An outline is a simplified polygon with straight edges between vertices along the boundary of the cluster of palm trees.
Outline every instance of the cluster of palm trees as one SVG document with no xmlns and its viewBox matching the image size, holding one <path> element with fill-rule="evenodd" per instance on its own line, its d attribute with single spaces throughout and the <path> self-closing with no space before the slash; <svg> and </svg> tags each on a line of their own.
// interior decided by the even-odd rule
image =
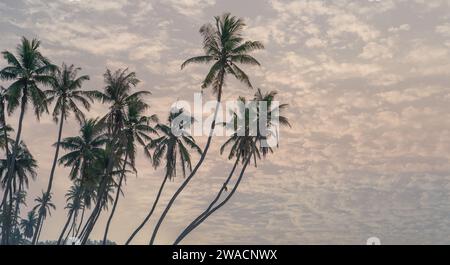
<svg viewBox="0 0 450 265">
<path fill-rule="evenodd" d="M 195 122 L 184 109 L 171 109 L 166 123 L 161 123 L 156 115 L 148 115 L 149 109 L 146 99 L 150 92 L 136 89 L 139 81 L 135 73 L 124 69 L 112 71 L 108 69 L 104 75 L 105 87 L 101 90 L 84 91 L 82 84 L 90 78 L 86 75 L 78 75 L 81 69 L 64 63 L 59 68 L 39 52 L 40 41 L 23 38 L 15 54 L 8 51 L 1 52 L 7 64 L 0 72 L 0 79 L 11 82 L 7 88 L 0 87 L 0 147 L 5 155 L 0 160 L 1 199 L 0 216 L 1 244 L 38 244 L 46 220 L 56 208 L 52 200 L 54 180 L 58 166 L 67 167 L 70 171 L 68 176 L 72 183 L 66 194 L 67 217 L 56 244 L 64 244 L 71 237 L 79 239 L 81 244 L 87 244 L 100 216 L 108 214 L 101 243 L 107 244 L 111 225 L 115 215 L 126 177 L 137 172 L 135 164 L 138 149 L 142 149 L 154 169 L 164 165 L 165 173 L 155 199 L 151 204 L 148 214 L 124 244 L 129 244 L 151 218 L 156 208 L 167 181 L 177 176 L 177 169 L 182 171 L 184 180 L 169 200 L 149 237 L 149 243 L 153 244 L 164 219 L 179 195 L 192 179 L 204 161 L 210 147 L 217 122 L 215 123 L 227 77 L 234 77 L 250 88 L 253 84 L 239 65 L 260 65 L 249 53 L 264 47 L 259 41 L 245 41 L 241 35 L 245 25 L 242 20 L 228 14 L 215 17 L 214 23 L 202 26 L 200 32 L 203 37 L 204 55 L 188 59 L 181 65 L 181 69 L 192 63 L 212 63 L 211 67 L 202 84 L 202 89 L 211 87 L 217 98 L 217 105 L 206 144 L 202 150 L 191 135 L 184 133 L 180 135 L 173 133 L 172 126 L 174 119 L 185 114 L 190 121 Z M 274 151 L 262 143 L 268 138 L 261 131 L 254 135 L 249 133 L 250 119 L 260 119 L 258 108 L 256 117 L 248 115 L 248 109 L 244 108 L 234 113 L 232 121 L 222 124 L 235 132 L 221 148 L 221 154 L 230 146 L 228 158 L 235 161 L 229 174 L 208 207 L 182 231 L 174 243 L 178 243 L 228 201 L 236 191 L 249 164 Z M 21 210 L 26 207 L 26 195 L 31 181 L 37 177 L 37 162 L 22 139 L 23 119 L 31 106 L 37 119 L 51 111 L 52 118 L 58 124 L 54 155 L 46 189 L 34 200 L 36 204 L 23 216 Z M 258 89 L 252 101 L 267 102 L 270 112 L 284 109 L 286 105 L 271 107 L 277 92 L 264 93 Z M 80 124 L 79 135 L 63 138 L 64 122 L 73 115 Z M 108 111 L 104 116 L 93 119 L 86 118 L 85 114 L 95 102 L 108 105 Z M 11 128 L 6 119 L 19 109 L 19 119 L 17 128 Z M 192 152 L 198 153 L 200 159 L 193 165 L 191 159 Z M 240 164 L 241 169 L 231 189 L 228 189 Z M 279 117 L 280 124 L 290 126 L 287 118 Z M 267 119 L 267 127 L 278 126 L 270 123 L 271 119 Z M 244 127 L 237 120 L 244 119 Z M 239 97 L 239 101 L 246 102 L 245 98 Z"/>
</svg>

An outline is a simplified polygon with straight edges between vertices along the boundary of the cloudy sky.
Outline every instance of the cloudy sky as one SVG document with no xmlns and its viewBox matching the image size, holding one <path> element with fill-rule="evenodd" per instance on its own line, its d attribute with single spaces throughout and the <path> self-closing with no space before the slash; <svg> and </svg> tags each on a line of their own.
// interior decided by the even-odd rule
<svg viewBox="0 0 450 265">
<path fill-rule="evenodd" d="M 267 49 L 253 54 L 263 65 L 259 68 L 246 68 L 256 88 L 279 91 L 279 100 L 290 105 L 286 114 L 294 128 L 282 131 L 281 147 L 256 168 L 249 168 L 235 198 L 188 237 L 184 243 L 205 244 L 215 243 L 238 244 L 364 244 L 367 238 L 377 235 L 384 244 L 450 244 L 450 0 L 335 0 L 331 1 L 227 0 L 170 0 L 160 1 L 126 0 L 5 0 L 0 3 L 0 50 L 13 50 L 23 36 L 42 39 L 42 52 L 56 63 L 72 63 L 82 68 L 92 79 L 84 85 L 86 89 L 101 89 L 103 85 L 102 75 L 107 68 L 114 69 L 128 67 L 137 73 L 142 82 L 138 87 L 154 93 L 148 99 L 153 111 L 165 119 L 170 106 L 176 99 L 193 100 L 193 93 L 200 91 L 200 83 L 207 70 L 207 66 L 194 66 L 182 71 L 178 68 L 184 59 L 201 53 L 201 38 L 197 31 L 203 23 L 212 21 L 213 16 L 229 12 L 246 20 L 246 38 L 263 41 Z M 206 161 L 197 175 L 176 203 L 162 227 L 157 243 L 170 243 L 183 227 L 206 206 L 232 166 L 217 150 L 225 138 L 217 137 Z M 154 170 L 142 155 L 138 162 L 139 176 L 129 176 L 110 235 L 112 240 L 122 244 L 145 216 L 163 176 L 162 170 Z M 56 141 L 57 128 L 47 116 L 37 123 L 29 112 L 25 124 L 24 139 L 39 162 L 39 177 L 31 186 L 27 205 L 34 205 L 33 199 L 45 187 L 54 150 L 50 145 Z M 54 239 L 60 232 L 65 219 L 64 194 L 69 185 L 67 170 L 58 167 L 54 195 L 58 209 L 47 222 L 42 235 L 42 239 Z M 238 95 L 250 97 L 254 92 L 231 80 L 225 89 L 225 99 L 234 99 Z M 182 180 L 181 176 L 168 185 L 155 218 L 159 213 Z M 154 222 L 151 222 L 134 242 L 147 243 Z M 64 136 L 77 135 L 78 125 L 71 119 L 64 130 Z M 105 113 L 105 108 L 97 104 L 88 115 L 93 117 Z M 94 239 L 102 235 L 104 225 L 103 219 L 94 233 Z M 17 115 L 8 119 L 15 127 Z M 212 99 L 213 95 L 208 91 L 205 96 Z"/>
</svg>

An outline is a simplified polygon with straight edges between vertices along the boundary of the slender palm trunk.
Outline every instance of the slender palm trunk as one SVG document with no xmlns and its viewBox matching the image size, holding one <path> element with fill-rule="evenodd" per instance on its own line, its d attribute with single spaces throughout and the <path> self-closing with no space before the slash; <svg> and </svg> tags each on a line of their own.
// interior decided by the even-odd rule
<svg viewBox="0 0 450 265">
<path fill-rule="evenodd" d="M 174 243 L 174 245 L 176 245 L 183 240 L 185 236 L 186 236 L 191 232 L 203 222 L 212 214 L 219 209 L 225 205 L 235 193 L 242 179 L 244 173 L 251 159 L 251 155 L 249 155 L 245 162 L 238 178 L 232 190 L 228 195 L 220 204 L 213 208 L 203 216 L 203 217 L 190 227 L 188 231 L 182 233 L 177 239 Z"/>
<path fill-rule="evenodd" d="M 187 235 L 192 227 L 204 216 L 208 213 L 220 198 L 222 194 L 227 188 L 227 186 L 230 181 L 239 162 L 240 155 L 239 154 L 236 158 L 235 162 L 226 180 L 223 184 L 223 185 L 214 199 L 210 204 L 207 209 L 202 212 L 199 216 L 186 227 L 178 237 L 175 242 L 175 246 L 183 237 Z"/>
<path fill-rule="evenodd" d="M 170 200 L 159 219 L 153 232 L 149 244 L 153 245 L 159 229 L 167 214 L 173 204 L 179 195 L 185 188 L 196 173 L 199 168 L 203 162 L 205 158 L 211 143 L 216 123 L 216 120 L 220 105 L 222 93 L 222 87 L 224 79 L 225 70 L 221 68 L 220 76 L 220 80 L 218 88 L 218 94 L 216 107 L 207 142 L 200 158 L 198 162 L 190 174 L 182 184 L 177 190 Z"/>
<path fill-rule="evenodd" d="M 6 212 L 7 205 L 6 201 L 8 197 L 8 193 L 12 191 L 11 183 L 15 172 L 15 162 L 19 146 L 22 130 L 23 121 L 24 117 L 27 98 L 27 85 L 25 85 L 21 101 L 21 109 L 19 118 L 18 131 L 17 129 L 16 139 L 14 144 L 13 151 L 10 157 L 8 170 L 7 175 L 7 183 L 2 201 L 3 207 L 3 212 Z M 10 219 L 11 212 L 10 214 L 6 214 L 6 216 L 2 231 L 3 235 L 2 236 L 2 244 L 9 244 L 10 228 L 11 217 Z"/>
<path fill-rule="evenodd" d="M 153 204 L 151 209 L 147 215 L 144 220 L 139 226 L 132 234 L 128 240 L 126 241 L 125 245 L 129 245 L 138 232 L 141 230 L 148 221 L 152 215 L 154 211 L 162 193 L 163 189 L 168 178 L 168 175 L 166 175 L 161 185 L 157 194 L 157 196 Z"/>
<path fill-rule="evenodd" d="M 72 219 L 74 211 L 70 211 L 69 217 L 68 218 L 58 239 L 57 244 L 58 245 L 60 245 L 63 237 L 70 223 L 70 222 Z"/>
<path fill-rule="evenodd" d="M 64 117 L 64 111 L 61 111 L 60 119 L 60 123 L 59 127 L 58 136 L 57 140 L 55 153 L 51 170 L 47 189 L 46 194 L 50 197 L 53 182 L 54 176 L 55 171 L 58 158 L 62 133 L 65 115 Z M 40 222 L 44 222 L 46 220 L 41 217 L 42 213 L 41 211 L 40 213 L 40 221 L 39 223 L 38 221 L 38 225 L 42 224 Z"/>
<path fill-rule="evenodd" d="M 107 238 L 110 225 L 116 209 L 120 196 L 122 183 L 125 175 L 126 166 L 128 158 L 128 152 L 126 152 L 125 155 L 124 163 L 121 174 L 120 179 L 118 185 L 116 196 L 114 202 L 110 215 L 107 222 L 103 238 L 103 245 L 107 244 L 106 243 Z"/>
</svg>

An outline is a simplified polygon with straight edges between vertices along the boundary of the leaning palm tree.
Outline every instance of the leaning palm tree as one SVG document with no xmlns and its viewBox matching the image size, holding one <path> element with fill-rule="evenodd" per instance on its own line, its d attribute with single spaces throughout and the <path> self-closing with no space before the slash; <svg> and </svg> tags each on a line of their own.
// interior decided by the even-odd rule
<svg viewBox="0 0 450 265">
<path fill-rule="evenodd" d="M 43 216 L 44 219 L 51 215 L 51 209 L 55 210 L 56 209 L 55 205 L 51 202 L 51 194 L 44 192 L 43 191 L 41 196 L 36 198 L 34 201 L 38 203 L 33 207 L 33 211 L 37 211 L 39 216 Z M 42 228 L 42 222 L 39 227 L 39 223 L 38 221 L 37 227 L 35 231 L 35 233 L 33 237 L 32 244 L 34 245 L 38 242 Z"/>
<path fill-rule="evenodd" d="M 101 129 L 102 126 L 94 119 L 90 119 L 82 122 L 79 136 L 69 137 L 63 139 L 60 144 L 62 148 L 68 152 L 59 159 L 59 163 L 67 167 L 71 168 L 69 175 L 70 180 L 74 182 L 75 186 L 79 186 L 82 192 L 76 194 L 81 197 L 76 199 L 83 203 L 82 216 L 79 226 L 82 224 L 85 208 L 90 208 L 94 192 L 94 187 L 96 180 L 96 175 L 91 173 L 91 168 L 93 163 L 104 154 L 103 148 L 108 139 Z M 76 209 L 72 216 L 78 216 L 78 209 Z M 72 217 L 69 212 L 67 223 L 69 223 Z M 63 232 L 58 241 L 61 242 Z"/>
<path fill-rule="evenodd" d="M 202 83 L 202 88 L 212 87 L 213 91 L 217 96 L 217 103 L 208 138 L 202 154 L 196 165 L 190 174 L 173 195 L 158 221 L 152 236 L 150 244 L 153 244 L 160 226 L 168 212 L 178 196 L 188 184 L 203 162 L 209 149 L 216 124 L 215 123 L 223 91 L 222 90 L 225 83 L 226 76 L 229 74 L 246 85 L 251 88 L 252 85 L 248 76 L 237 64 L 248 65 L 261 65 L 254 57 L 249 55 L 250 52 L 265 48 L 259 41 L 244 41 L 242 34 L 243 29 L 245 25 L 242 19 L 234 17 L 229 14 L 224 15 L 215 17 L 215 25 L 210 24 L 206 24 L 200 28 L 200 33 L 203 37 L 203 45 L 204 55 L 191 58 L 185 61 L 181 66 L 182 69 L 188 65 L 194 63 L 214 63 Z"/>
<path fill-rule="evenodd" d="M 81 123 L 85 119 L 82 111 L 77 104 L 81 104 L 86 110 L 90 110 L 90 104 L 89 99 L 92 102 L 91 94 L 95 92 L 80 90 L 84 81 L 89 80 L 89 76 L 85 75 L 77 77 L 78 72 L 82 68 L 75 68 L 73 65 L 67 66 L 64 62 L 61 68 L 56 69 L 54 76 L 54 80 L 51 84 L 52 89 L 45 91 L 47 97 L 46 104 L 50 104 L 54 101 L 56 101 L 52 115 L 55 122 L 59 122 L 59 127 L 55 152 L 47 188 L 46 193 L 50 194 L 51 192 L 56 166 L 57 164 L 64 121 L 73 113 L 77 120 Z M 38 228 L 43 220 L 43 216 L 39 215 L 38 220 Z"/>
<path fill-rule="evenodd" d="M 125 244 L 128 245 L 149 220 L 153 213 L 159 200 L 161 194 L 165 185 L 166 181 L 176 177 L 177 170 L 177 166 L 182 169 L 183 178 L 188 170 L 192 170 L 191 156 L 188 149 L 192 149 L 201 155 L 202 152 L 196 143 L 193 137 L 185 133 L 178 135 L 174 134 L 171 127 L 172 122 L 178 117 L 182 115 L 186 115 L 187 120 L 193 121 L 193 118 L 187 116 L 182 109 L 180 110 L 173 110 L 168 117 L 168 125 L 162 124 L 158 124 L 156 128 L 161 136 L 151 141 L 147 148 L 153 150 L 153 165 L 156 169 L 161 165 L 161 161 L 165 160 L 165 176 L 161 185 L 160 186 L 157 196 L 149 212 L 142 223 L 139 226 L 132 234 Z M 186 129 L 190 124 L 184 124 Z"/>
<path fill-rule="evenodd" d="M 255 168 L 257 164 L 256 160 L 261 158 L 261 153 L 264 158 L 269 153 L 273 152 L 272 148 L 267 142 L 270 133 L 274 133 L 279 125 L 286 126 L 291 126 L 287 118 L 280 115 L 280 111 L 286 108 L 288 104 L 277 105 L 273 103 L 277 93 L 273 91 L 263 94 L 259 88 L 253 100 L 255 104 L 253 109 L 245 107 L 246 101 L 244 97 L 237 100 L 243 103 L 237 113 L 234 113 L 231 122 L 224 124 L 235 132 L 230 137 L 220 148 L 221 155 L 227 147 L 231 146 L 228 159 L 236 159 L 230 173 L 217 194 L 206 210 L 201 213 L 198 217 L 185 228 L 173 244 L 177 244 L 204 221 L 213 213 L 225 205 L 230 199 L 236 191 L 241 181 L 247 166 L 253 157 Z M 222 194 L 228 190 L 227 187 L 231 180 L 239 162 L 243 164 L 240 174 L 231 192 L 220 203 L 216 203 L 220 200 Z M 254 134 L 249 125 L 256 125 L 264 121 L 267 131 L 263 132 L 259 126 Z M 260 109 L 260 103 L 266 103 L 267 109 Z M 256 115 L 249 114 L 252 109 Z M 272 116 L 276 116 L 276 119 L 272 120 Z M 271 135 L 276 137 L 279 135 Z"/>
<path fill-rule="evenodd" d="M 3 56 L 9 65 L 0 71 L 0 78 L 6 80 L 15 80 L 8 88 L 8 95 L 11 99 L 8 106 L 10 113 L 20 105 L 20 112 L 18 126 L 15 143 L 12 150 L 10 162 L 8 165 L 7 181 L 12 182 L 15 159 L 18 153 L 22 130 L 23 121 L 27 105 L 32 104 L 38 120 L 41 113 L 47 110 L 45 103 L 45 94 L 37 85 L 47 85 L 51 83 L 53 79 L 50 73 L 55 70 L 55 66 L 45 57 L 39 51 L 40 42 L 34 38 L 32 41 L 22 37 L 22 42 L 17 47 L 17 57 L 12 53 L 8 51 L 1 52 Z M 3 230 L 2 243 L 7 244 L 10 231 L 10 224 L 6 224 Z M 3 208 L 5 207 L 9 192 L 11 192 L 10 183 L 8 183 L 2 199 Z"/>
<path fill-rule="evenodd" d="M 104 80 L 106 85 L 103 93 L 99 92 L 94 96 L 102 101 L 102 102 L 110 105 L 108 113 L 100 120 L 105 126 L 109 139 L 107 151 L 110 153 L 109 164 L 106 170 L 105 179 L 102 180 L 98 194 L 97 203 L 87 221 L 88 225 L 86 232 L 82 240 L 82 244 L 85 244 L 95 224 L 102 209 L 102 205 L 100 205 L 104 200 L 107 184 L 110 182 L 111 174 L 110 174 L 114 167 L 114 161 L 119 161 L 119 159 L 115 159 L 112 157 L 123 151 L 119 143 L 120 139 L 119 135 L 124 126 L 127 106 L 132 102 L 136 100 L 141 100 L 143 96 L 151 94 L 149 91 L 142 91 L 132 92 L 133 88 L 135 88 L 140 81 L 136 76 L 135 72 L 128 72 L 128 69 L 119 69 L 113 73 L 108 69 L 104 75 Z"/>
<path fill-rule="evenodd" d="M 27 217 L 26 219 L 22 219 L 20 223 L 20 226 L 23 231 L 23 233 L 25 237 L 30 239 L 33 237 L 35 229 L 36 229 L 37 225 L 37 217 L 35 212 L 34 211 L 30 211 L 29 213 L 28 211 Z"/>
<path fill-rule="evenodd" d="M 124 146 L 125 150 L 125 156 L 122 170 L 118 184 L 116 195 L 112 209 L 106 225 L 103 240 L 103 245 L 105 245 L 107 241 L 107 237 L 110 225 L 116 209 L 120 196 L 122 184 L 124 179 L 128 160 L 133 167 L 135 165 L 136 143 L 144 148 L 144 152 L 149 153 L 146 147 L 148 141 L 151 141 L 149 134 L 156 134 L 156 130 L 150 125 L 150 122 L 157 122 L 158 120 L 156 115 L 148 116 L 144 116 L 142 112 L 146 111 L 148 106 L 139 100 L 132 100 L 128 106 L 128 110 L 125 117 L 124 128 L 121 133 L 120 138 L 122 139 L 120 144 Z"/>
</svg>

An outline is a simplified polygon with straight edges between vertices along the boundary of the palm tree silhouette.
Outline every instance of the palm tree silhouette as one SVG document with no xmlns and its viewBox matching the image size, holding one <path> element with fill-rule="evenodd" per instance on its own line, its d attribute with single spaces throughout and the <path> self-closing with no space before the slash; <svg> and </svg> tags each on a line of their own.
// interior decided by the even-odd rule
<svg viewBox="0 0 450 265">
<path fill-rule="evenodd" d="M 274 105 L 273 103 L 277 92 L 273 91 L 263 94 L 259 88 L 254 97 L 256 115 L 250 115 L 250 109 L 245 107 L 246 99 L 241 97 L 238 100 L 242 102 L 241 107 L 238 112 L 233 114 L 232 120 L 224 125 L 233 130 L 234 132 L 226 142 L 222 146 L 220 150 L 221 155 L 227 147 L 231 145 L 228 160 L 235 158 L 235 162 L 230 173 L 216 196 L 205 211 L 204 211 L 182 231 L 174 243 L 176 245 L 204 221 L 213 213 L 225 205 L 233 195 L 237 189 L 241 181 L 247 166 L 253 157 L 255 168 L 257 165 L 257 159 L 261 159 L 261 153 L 264 158 L 269 153 L 273 152 L 272 147 L 266 143 L 268 135 L 260 131 L 259 126 L 255 136 L 251 131 L 250 124 L 259 124 L 260 120 L 266 122 L 266 128 L 271 129 L 280 125 L 287 126 L 291 126 L 287 118 L 279 114 L 282 110 L 286 108 L 288 104 Z M 220 199 L 222 194 L 228 190 L 227 187 L 239 162 L 243 164 L 240 174 L 231 192 L 218 204 L 217 203 Z M 260 110 L 258 103 L 263 102 L 267 104 L 267 111 Z M 278 116 L 274 124 L 271 118 L 274 115 Z M 256 120 L 253 123 L 251 119 Z"/>
<path fill-rule="evenodd" d="M 172 122 L 178 117 L 182 115 L 186 115 L 182 109 L 174 110 L 169 114 L 168 121 L 168 125 L 162 124 L 158 124 L 156 128 L 161 136 L 151 141 L 151 142 L 147 147 L 152 150 L 154 150 L 153 155 L 153 166 L 156 168 L 161 165 L 161 160 L 164 159 L 165 163 L 165 176 L 161 185 L 160 186 L 157 196 L 149 212 L 142 223 L 139 226 L 132 234 L 125 244 L 128 245 L 149 220 L 155 209 L 167 180 L 170 180 L 176 176 L 176 172 L 177 166 L 182 169 L 183 177 L 185 177 L 187 170 L 191 171 L 192 169 L 191 156 L 188 149 L 189 148 L 201 155 L 202 151 L 195 142 L 194 138 L 191 136 L 186 134 L 182 134 L 178 136 L 173 134 L 171 126 Z M 193 121 L 192 117 L 188 116 L 187 119 Z M 189 126 L 189 124 L 185 124 L 184 126 Z"/>
<path fill-rule="evenodd" d="M 217 115 L 222 95 L 222 91 L 226 76 L 229 74 L 246 85 L 251 88 L 252 85 L 248 76 L 237 64 L 250 65 L 261 65 L 258 61 L 247 53 L 254 51 L 265 47 L 258 41 L 244 41 L 242 34 L 243 29 L 245 25 L 242 19 L 234 17 L 227 13 L 221 16 L 215 16 L 215 25 L 210 24 L 206 24 L 201 27 L 200 33 L 203 37 L 203 48 L 205 55 L 193 57 L 185 61 L 181 66 L 182 69 L 192 63 L 214 63 L 202 83 L 202 88 L 212 87 L 214 93 L 217 94 L 217 103 L 214 116 L 207 141 L 202 154 L 197 164 L 183 183 L 177 190 L 168 203 L 157 223 L 151 239 L 150 244 L 153 244 L 160 226 L 171 207 L 178 196 L 187 185 L 195 174 L 205 158 L 212 140 L 213 133 L 215 128 Z"/>
<path fill-rule="evenodd" d="M 22 38 L 22 42 L 17 47 L 18 57 L 8 51 L 1 52 L 3 56 L 9 65 L 0 71 L 0 78 L 6 80 L 15 80 L 8 88 L 8 95 L 11 100 L 8 102 L 11 112 L 20 105 L 20 112 L 17 132 L 15 142 L 8 167 L 7 180 L 8 183 L 5 190 L 2 201 L 3 207 L 5 207 L 9 192 L 11 192 L 10 181 L 12 181 L 15 166 L 14 165 L 19 148 L 22 131 L 23 120 L 27 105 L 31 103 L 34 108 L 36 117 L 39 119 L 41 113 L 47 110 L 45 103 L 45 94 L 37 85 L 47 85 L 51 83 L 54 78 L 49 74 L 55 70 L 55 66 L 39 52 L 40 41 L 36 39 L 30 41 L 26 38 Z M 8 244 L 8 240 L 10 231 L 10 224 L 6 223 L 4 229 L 2 238 L 3 244 Z"/>
<path fill-rule="evenodd" d="M 156 130 L 150 126 L 150 121 L 157 122 L 158 120 L 156 115 L 148 116 L 143 116 L 143 113 L 149 106 L 139 100 L 135 99 L 128 104 L 128 110 L 125 117 L 124 123 L 124 127 L 120 135 L 121 141 L 120 145 L 124 146 L 124 150 L 125 156 L 122 170 L 118 184 L 116 195 L 112 209 L 106 225 L 103 240 L 103 245 L 107 244 L 107 237 L 109 228 L 118 203 L 123 180 L 125 176 L 126 168 L 129 159 L 131 164 L 134 168 L 135 163 L 136 149 L 135 143 L 137 142 L 140 146 L 144 147 L 144 151 L 151 157 L 146 147 L 148 141 L 151 141 L 149 134 L 157 134 Z"/>
<path fill-rule="evenodd" d="M 72 65 L 68 66 L 63 63 L 61 68 L 57 68 L 54 74 L 54 79 L 51 85 L 52 89 L 44 92 L 47 97 L 46 102 L 47 106 L 54 101 L 56 101 L 52 114 L 54 122 L 59 122 L 58 138 L 57 139 L 55 153 L 50 173 L 47 190 L 46 192 L 50 194 L 51 192 L 56 166 L 58 158 L 62 133 L 64 122 L 70 115 L 71 111 L 77 119 L 80 123 L 84 120 L 84 114 L 77 105 L 77 103 L 82 105 L 87 110 L 91 109 L 89 99 L 92 102 L 91 94 L 96 92 L 88 91 L 82 91 L 81 88 L 84 81 L 89 80 L 89 76 L 85 75 L 79 77 L 77 76 L 78 72 L 82 68 L 76 68 Z M 41 214 L 38 218 L 38 228 L 43 221 Z"/>
<path fill-rule="evenodd" d="M 111 172 L 114 166 L 114 162 L 121 159 L 114 159 L 114 156 L 121 157 L 123 149 L 120 145 L 120 139 L 119 135 L 124 126 L 127 106 L 133 101 L 140 100 L 143 96 L 151 94 L 149 91 L 139 91 L 131 93 L 133 88 L 135 88 L 140 81 L 137 78 L 135 72 L 128 72 L 128 69 L 119 69 L 113 73 L 108 69 L 104 75 L 104 80 L 106 85 L 103 92 L 98 92 L 92 95 L 99 99 L 104 103 L 110 104 L 109 111 L 100 121 L 105 127 L 109 139 L 107 149 L 109 153 L 109 163 L 106 168 L 106 173 L 100 184 L 97 202 L 87 221 L 88 225 L 81 243 L 85 244 L 100 214 L 103 207 L 101 203 L 105 201 L 106 190 L 111 177 Z"/>
<path fill-rule="evenodd" d="M 74 193 L 81 197 L 76 199 L 83 204 L 82 217 L 84 217 L 84 212 L 85 208 L 90 208 L 94 193 L 95 188 L 93 186 L 96 176 L 90 173 L 90 169 L 95 161 L 102 156 L 104 152 L 103 147 L 106 143 L 108 139 L 103 133 L 97 119 L 90 119 L 82 122 L 79 136 L 64 138 L 60 144 L 62 149 L 70 151 L 59 159 L 59 163 L 71 168 L 69 176 L 70 178 L 81 191 L 80 193 Z M 71 216 L 69 211 L 66 224 L 70 223 L 72 216 L 78 216 L 79 209 L 76 209 Z M 59 237 L 58 243 L 59 245 L 67 227 L 65 227 Z M 83 221 L 81 217 L 80 224 L 81 225 Z"/>
</svg>

